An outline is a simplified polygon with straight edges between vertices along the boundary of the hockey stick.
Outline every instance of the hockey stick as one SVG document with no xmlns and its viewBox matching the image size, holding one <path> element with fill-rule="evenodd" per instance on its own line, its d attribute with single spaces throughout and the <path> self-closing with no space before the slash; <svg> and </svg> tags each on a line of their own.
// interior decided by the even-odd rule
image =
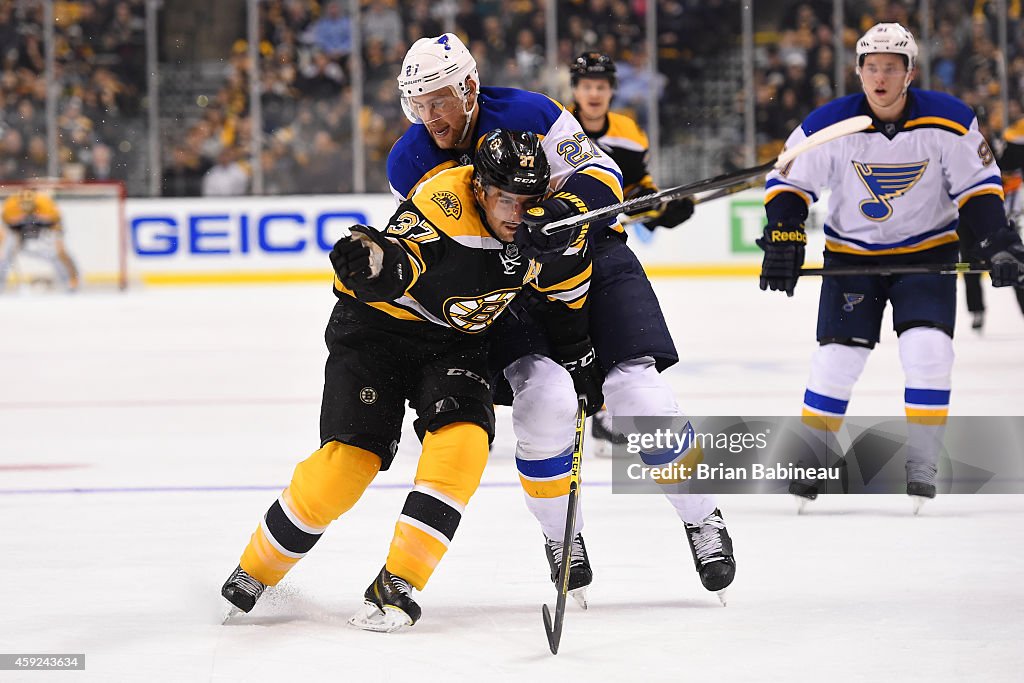
<svg viewBox="0 0 1024 683">
<path fill-rule="evenodd" d="M 845 276 L 874 275 L 883 276 L 905 274 L 932 274 L 943 275 L 978 274 L 990 272 L 990 267 L 982 265 L 963 262 L 958 263 L 907 265 L 879 266 L 858 266 L 823 268 L 805 268 L 800 270 L 800 276 Z"/>
<path fill-rule="evenodd" d="M 574 446 L 572 456 L 565 532 L 563 538 L 561 564 L 559 572 L 558 594 L 553 622 L 547 603 L 542 606 L 542 614 L 550 650 L 554 654 L 558 653 L 564 618 L 569 579 L 569 569 L 575 526 L 577 500 L 579 495 L 581 462 L 583 450 L 584 427 L 586 416 L 586 400 L 582 396 L 579 400 L 576 421 Z"/>
<path fill-rule="evenodd" d="M 699 193 L 729 187 L 766 174 L 774 169 L 782 169 L 802 153 L 837 138 L 867 129 L 873 123 L 870 116 L 860 115 L 840 121 L 810 135 L 802 142 L 791 149 L 783 151 L 776 159 L 757 166 L 717 176 L 690 184 L 667 189 L 653 194 L 645 195 L 587 212 L 578 216 L 571 216 L 548 224 L 541 228 L 541 234 L 548 235 L 576 228 L 593 221 L 616 216 L 620 213 L 648 208 L 662 202 L 689 196 Z"/>
<path fill-rule="evenodd" d="M 748 189 L 760 187 L 764 183 L 759 179 L 751 180 L 718 190 L 702 196 L 694 196 L 693 199 L 694 204 L 700 204 L 712 201 L 732 195 Z"/>
</svg>

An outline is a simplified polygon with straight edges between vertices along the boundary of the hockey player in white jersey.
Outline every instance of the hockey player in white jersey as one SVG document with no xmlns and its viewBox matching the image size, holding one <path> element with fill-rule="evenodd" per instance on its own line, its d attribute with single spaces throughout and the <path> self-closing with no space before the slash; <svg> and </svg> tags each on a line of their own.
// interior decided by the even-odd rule
<svg viewBox="0 0 1024 683">
<path fill-rule="evenodd" d="M 575 350 L 539 334 L 528 310 L 517 321 L 509 316 L 492 335 L 490 359 L 494 372 L 508 381 L 511 397 L 496 391 L 496 402 L 511 402 L 513 428 L 517 437 L 516 462 L 528 507 L 541 526 L 553 583 L 564 551 L 562 543 L 567 510 L 577 394 L 586 394 L 589 408 L 596 411 L 603 399 L 613 416 L 680 416 L 673 390 L 659 373 L 679 360 L 656 295 L 619 224 L 608 220 L 589 224 L 586 243 L 593 256 L 588 331 L 598 358 L 589 364 Z M 475 60 L 457 35 L 420 39 L 408 51 L 398 78 L 403 108 L 413 124 L 393 146 L 386 166 L 391 189 L 398 200 L 411 196 L 424 181 L 443 170 L 467 163 L 480 138 L 493 127 L 527 130 L 540 135 L 551 167 L 551 196 L 525 215 L 515 237 L 521 253 L 544 260 L 562 252 L 574 240 L 573 231 L 546 236 L 539 230 L 548 223 L 622 200 L 622 174 L 614 161 L 589 138 L 569 111 L 545 95 L 511 88 L 482 86 Z M 731 539 L 714 496 L 679 492 L 675 486 L 665 486 L 666 496 L 681 522 L 703 587 L 720 594 L 733 580 L 736 568 Z M 570 556 L 569 587 L 575 598 L 592 582 L 592 572 L 582 536 L 583 510 L 577 514 Z M 678 461 L 688 456 L 691 449 L 678 454 Z"/>
<path fill-rule="evenodd" d="M 786 141 L 789 148 L 831 123 L 861 114 L 871 115 L 874 124 L 864 132 L 840 138 L 798 157 L 790 165 L 767 176 L 765 203 L 768 224 L 757 244 L 765 251 L 759 287 L 793 294 L 804 258 L 808 208 L 825 188 L 831 189 L 826 227 L 825 267 L 941 263 L 957 261 L 957 227 L 961 220 L 976 239 L 980 253 L 990 261 L 994 286 L 1024 284 L 1024 249 L 1018 236 L 1007 227 L 999 169 L 970 109 L 953 96 L 909 87 L 914 78 L 918 49 L 912 34 L 897 23 L 880 23 L 870 29 L 857 43 L 857 70 L 864 92 L 840 98 L 813 111 Z M 907 491 L 917 505 L 936 494 L 936 467 L 950 399 L 957 278 L 939 275 L 916 274 L 888 276 L 828 276 L 822 280 L 817 327 L 818 348 L 812 359 L 802 413 L 808 433 L 821 441 L 842 422 L 855 384 L 871 350 L 879 340 L 884 307 L 890 302 L 905 379 L 905 410 L 908 422 Z M 815 482 L 792 482 L 790 492 L 812 501 L 819 493 Z"/>
</svg>

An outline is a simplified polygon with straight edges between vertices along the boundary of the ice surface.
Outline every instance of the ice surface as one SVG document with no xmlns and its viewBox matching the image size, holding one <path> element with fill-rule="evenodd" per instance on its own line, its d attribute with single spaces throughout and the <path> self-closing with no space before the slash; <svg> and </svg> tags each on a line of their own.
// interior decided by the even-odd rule
<svg viewBox="0 0 1024 683">
<path fill-rule="evenodd" d="M 450 551 L 420 600 L 425 617 L 408 632 L 389 635 L 360 632 L 345 624 L 382 562 L 417 459 L 416 440 L 408 429 L 396 464 L 254 611 L 225 626 L 219 590 L 260 517 L 288 480 L 294 464 L 316 448 L 324 350 L 322 333 L 333 298 L 328 287 L 289 286 L 0 297 L 0 653 L 86 653 L 86 672 L 53 674 L 0 672 L 0 680 L 190 681 L 327 680 L 361 681 L 511 680 L 872 681 L 1019 680 L 1024 666 L 1024 496 L 940 496 L 914 518 L 906 496 L 825 497 L 799 518 L 789 496 L 736 496 L 720 501 L 737 549 L 738 571 L 725 608 L 699 585 L 678 519 L 661 497 L 610 494 L 610 461 L 587 457 L 582 470 L 587 544 L 596 573 L 586 613 L 570 603 L 559 656 L 548 653 L 539 606 L 554 602 L 538 527 L 524 507 L 513 463 L 509 413 L 501 409 L 493 458 Z M 766 415 L 798 413 L 813 341 L 817 283 L 802 283 L 793 299 L 758 291 L 753 280 L 664 280 L 656 283 L 685 362 L 668 372 L 682 406 L 692 414 Z M 987 290 L 990 309 L 984 336 L 959 329 L 951 415 L 1020 414 L 1024 405 L 1024 321 L 1010 292 Z M 902 414 L 903 387 L 894 334 L 887 330 L 853 396 L 851 415 Z"/>
</svg>

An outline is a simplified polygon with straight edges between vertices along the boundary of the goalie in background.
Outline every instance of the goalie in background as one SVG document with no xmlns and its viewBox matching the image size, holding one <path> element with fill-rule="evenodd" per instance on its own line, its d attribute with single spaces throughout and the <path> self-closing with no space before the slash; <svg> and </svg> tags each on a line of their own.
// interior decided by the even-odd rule
<svg viewBox="0 0 1024 683">
<path fill-rule="evenodd" d="M 4 290 L 8 277 L 8 272 L 17 257 L 22 253 L 49 262 L 53 266 L 57 279 L 68 292 L 77 290 L 79 283 L 78 271 L 66 248 L 60 212 L 52 198 L 33 189 L 23 189 L 7 198 L 3 203 L 2 219 L 7 230 L 0 230 L 0 293 Z"/>
</svg>

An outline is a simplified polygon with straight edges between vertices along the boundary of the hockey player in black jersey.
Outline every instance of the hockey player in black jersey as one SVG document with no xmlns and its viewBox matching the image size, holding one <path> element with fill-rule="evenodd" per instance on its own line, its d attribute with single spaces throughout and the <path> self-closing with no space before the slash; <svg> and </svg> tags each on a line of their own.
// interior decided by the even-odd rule
<svg viewBox="0 0 1024 683">
<path fill-rule="evenodd" d="M 442 171 L 465 163 L 484 131 L 500 127 L 530 130 L 540 136 L 551 168 L 550 197 L 528 213 L 516 238 L 522 249 L 534 250 L 544 258 L 566 252 L 563 232 L 546 236 L 537 225 L 622 201 L 622 176 L 615 162 L 587 136 L 569 110 L 542 94 L 515 89 L 482 85 L 474 57 L 455 34 L 420 39 L 408 50 L 397 79 L 403 108 L 412 125 L 393 146 L 388 159 L 388 180 L 398 201 L 413 197 L 422 184 Z M 496 403 L 511 403 L 513 430 L 517 438 L 515 459 L 527 506 L 540 525 L 553 575 L 560 549 L 570 555 L 570 593 L 582 604 L 581 590 L 591 583 L 592 573 L 582 537 L 584 506 L 578 503 L 573 548 L 561 548 L 566 520 L 579 383 L 527 314 L 520 317 L 505 316 L 496 323 L 504 329 L 492 338 L 490 361 L 496 382 Z M 673 390 L 660 373 L 679 360 L 655 291 L 617 221 L 605 219 L 588 224 L 588 245 L 593 257 L 588 329 L 604 376 L 601 390 L 611 414 L 668 417 L 682 415 Z M 730 585 L 736 572 L 732 543 L 714 496 L 663 488 L 666 498 L 683 525 L 703 587 L 717 593 Z M 695 546 L 697 537 L 709 540 Z"/>
<path fill-rule="evenodd" d="M 571 111 L 589 138 L 608 154 L 618 165 L 622 173 L 624 198 L 629 199 L 657 192 L 658 188 L 648 170 L 649 144 L 647 136 L 635 121 L 627 116 L 610 110 L 617 82 L 617 68 L 611 57 L 599 52 L 588 51 L 579 55 L 570 66 L 571 81 L 574 103 Z M 689 198 L 683 198 L 627 215 L 652 232 L 658 227 L 673 228 L 689 219 L 694 212 L 694 202 Z M 591 427 L 595 454 L 601 457 L 612 457 L 612 444 L 625 444 L 625 438 L 611 429 L 611 415 L 603 409 L 592 418 Z"/>
<path fill-rule="evenodd" d="M 541 266 L 523 255 L 512 239 L 527 210 L 544 199 L 551 172 L 537 134 L 496 129 L 484 137 L 471 165 L 437 174 L 401 205 L 382 232 L 359 224 L 331 250 L 337 300 L 325 334 L 329 355 L 326 365 L 319 449 L 296 467 L 290 484 L 267 511 L 221 593 L 235 608 L 248 613 L 267 586 L 273 586 L 313 547 L 331 522 L 353 506 L 379 471 L 388 469 L 397 452 L 406 401 L 418 412 L 414 427 L 423 444 L 414 486 L 397 521 L 386 563 L 365 592 L 365 606 L 349 622 L 363 629 L 389 632 L 414 624 L 422 613 L 411 592 L 423 589 L 447 549 L 482 475 L 495 425 L 486 357 L 491 326 L 523 287 L 535 288 L 543 302 L 541 318 L 548 322 L 556 355 L 572 366 L 583 387 L 588 373 L 594 376 L 587 399 L 600 403 L 600 378 L 587 332 L 586 307 L 592 262 L 584 233 L 569 254 Z"/>
</svg>

